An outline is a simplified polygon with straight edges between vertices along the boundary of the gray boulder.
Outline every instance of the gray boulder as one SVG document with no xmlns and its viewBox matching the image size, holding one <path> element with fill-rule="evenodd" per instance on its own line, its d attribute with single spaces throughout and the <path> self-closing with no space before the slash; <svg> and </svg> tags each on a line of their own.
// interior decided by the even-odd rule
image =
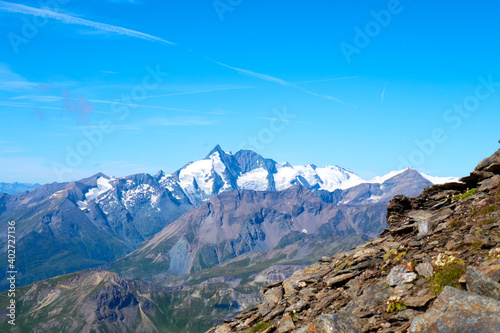
<svg viewBox="0 0 500 333">
<path fill-rule="evenodd" d="M 491 298 L 481 296 L 447 286 L 435 301 L 431 309 L 424 314 L 415 318 L 412 322 L 410 329 L 411 333 L 437 332 L 442 333 L 471 333 L 500 332 L 500 302 Z"/>
</svg>

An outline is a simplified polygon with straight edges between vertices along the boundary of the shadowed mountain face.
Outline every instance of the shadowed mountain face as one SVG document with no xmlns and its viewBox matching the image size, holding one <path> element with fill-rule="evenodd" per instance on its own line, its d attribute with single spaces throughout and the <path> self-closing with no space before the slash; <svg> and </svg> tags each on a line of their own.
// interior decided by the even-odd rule
<svg viewBox="0 0 500 333">
<path fill-rule="evenodd" d="M 169 326 L 175 326 L 165 311 L 171 301 L 169 289 L 124 279 L 116 274 L 104 271 L 85 271 L 77 273 L 73 273 L 23 287 L 18 290 L 17 305 L 18 315 L 16 319 L 16 327 L 8 324 L 6 318 L 8 297 L 0 296 L 0 303 L 3 307 L 0 311 L 0 331 L 5 332 L 93 332 L 165 332 Z"/>
<path fill-rule="evenodd" d="M 372 236 L 377 235 L 385 226 L 385 204 L 357 205 L 338 205 L 324 202 L 312 192 L 301 186 L 295 186 L 286 190 L 278 192 L 236 191 L 223 193 L 185 214 L 146 242 L 142 246 L 122 260 L 117 265 L 130 277 L 144 277 L 149 274 L 148 278 L 157 281 L 173 276 L 188 274 L 218 265 L 248 253 L 286 253 L 288 260 L 304 258 L 312 254 L 314 247 L 327 240 L 331 242 L 335 238 L 358 234 Z"/>
</svg>

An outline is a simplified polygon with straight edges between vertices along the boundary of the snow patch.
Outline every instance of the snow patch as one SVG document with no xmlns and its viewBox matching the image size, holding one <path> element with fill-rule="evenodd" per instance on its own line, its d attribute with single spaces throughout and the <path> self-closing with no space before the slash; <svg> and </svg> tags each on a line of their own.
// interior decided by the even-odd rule
<svg viewBox="0 0 500 333">
<path fill-rule="evenodd" d="M 159 196 L 156 190 L 151 186 L 147 184 L 142 184 L 133 189 L 122 192 L 122 202 L 127 209 L 131 207 L 135 206 L 136 201 L 140 199 L 145 199 L 150 197 L 152 202 L 153 207 L 153 199 L 155 204 L 158 199 L 154 199 L 154 196 Z"/>
<path fill-rule="evenodd" d="M 367 182 L 370 183 L 378 183 L 380 184 L 391 178 L 392 178 L 406 171 L 411 169 L 410 167 L 405 169 L 397 171 L 392 171 L 387 174 L 383 176 L 379 176 L 375 177 L 369 181 Z"/>
<path fill-rule="evenodd" d="M 84 210 L 88 208 L 88 203 L 90 200 L 94 200 L 98 199 L 101 195 L 107 192 L 113 188 L 111 184 L 111 182 L 115 179 L 113 178 L 108 179 L 103 177 L 99 177 L 96 181 L 98 187 L 94 187 L 88 190 L 89 191 L 84 194 L 86 200 L 80 201 L 77 202 L 78 207 L 82 210 Z"/>
<path fill-rule="evenodd" d="M 91 188 L 85 195 L 86 199 L 89 200 L 93 200 L 97 199 L 100 195 L 112 189 L 114 187 L 109 183 L 114 180 L 113 178 L 107 179 L 103 177 L 101 177 L 97 179 L 97 187 Z"/>
<path fill-rule="evenodd" d="M 436 185 L 439 184 L 441 184 L 453 182 L 459 182 L 459 178 L 457 177 L 438 177 L 432 176 L 422 173 L 421 174 L 422 176 L 431 182 Z"/>
<path fill-rule="evenodd" d="M 247 190 L 264 191 L 268 189 L 268 171 L 263 168 L 257 168 L 240 176 L 237 181 L 237 184 L 239 188 Z"/>
<path fill-rule="evenodd" d="M 335 166 L 328 166 L 319 168 L 311 164 L 303 166 L 293 166 L 288 163 L 281 163 L 277 165 L 278 173 L 274 175 L 275 179 L 276 188 L 278 191 L 283 190 L 297 183 L 304 185 L 302 179 L 304 179 L 310 186 L 329 191 L 333 191 L 337 189 L 345 189 L 364 183 L 365 181 L 354 173 L 352 171 Z"/>
<path fill-rule="evenodd" d="M 215 152 L 207 158 L 190 164 L 182 169 L 179 174 L 179 184 L 186 194 L 191 197 L 201 191 L 203 199 L 207 199 L 213 195 L 219 193 L 213 193 L 215 173 L 222 178 L 224 185 L 219 192 L 231 189 L 231 186 L 226 178 L 224 174 L 226 167 L 222 161 L 219 152 Z M 198 187 L 198 191 L 195 187 L 195 181 Z"/>
</svg>

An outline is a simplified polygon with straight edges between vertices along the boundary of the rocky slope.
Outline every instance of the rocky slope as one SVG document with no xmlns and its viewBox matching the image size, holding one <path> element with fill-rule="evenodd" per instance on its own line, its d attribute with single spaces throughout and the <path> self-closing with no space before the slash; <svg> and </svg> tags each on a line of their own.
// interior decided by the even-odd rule
<svg viewBox="0 0 500 333">
<path fill-rule="evenodd" d="M 223 193 L 211 199 L 200 206 L 189 211 L 180 218 L 166 227 L 128 256 L 116 263 L 122 268 L 120 272 L 134 278 L 143 278 L 147 276 L 155 281 L 168 279 L 169 275 L 184 275 L 215 266 L 248 253 L 259 253 L 268 252 L 269 257 L 280 257 L 284 255 L 288 260 L 304 258 L 323 242 L 334 243 L 338 237 L 358 234 L 373 237 L 385 227 L 385 204 L 358 205 L 354 206 L 325 203 L 312 192 L 298 185 L 283 191 L 277 192 L 236 191 Z"/>
<path fill-rule="evenodd" d="M 234 332 L 295 332 L 299 333 L 350 332 L 500 332 L 500 229 L 500 151 L 481 162 L 470 175 L 461 179 L 463 183 L 452 183 L 428 187 L 416 199 L 397 195 L 388 205 L 387 221 L 389 226 L 381 235 L 347 252 L 338 253 L 302 270 L 296 271 L 290 278 L 268 285 L 262 290 L 263 302 L 208 331 L 217 333 Z"/>
<path fill-rule="evenodd" d="M 169 289 L 124 279 L 114 273 L 103 271 L 85 271 L 65 275 L 27 286 L 18 289 L 16 326 L 7 323 L 6 316 L 9 299 L 5 293 L 0 295 L 0 331 L 5 332 L 135 332 L 157 332 L 165 329 L 171 324 L 170 319 L 165 312 L 165 307 L 169 302 Z"/>
</svg>

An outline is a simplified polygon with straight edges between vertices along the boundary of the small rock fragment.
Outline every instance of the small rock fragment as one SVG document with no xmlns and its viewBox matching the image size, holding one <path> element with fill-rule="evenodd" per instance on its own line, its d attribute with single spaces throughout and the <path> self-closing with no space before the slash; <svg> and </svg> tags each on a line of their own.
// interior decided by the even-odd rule
<svg viewBox="0 0 500 333">
<path fill-rule="evenodd" d="M 429 262 L 419 264 L 416 268 L 416 270 L 419 275 L 423 275 L 425 278 L 429 278 L 434 274 L 434 270 L 431 263 Z"/>
<path fill-rule="evenodd" d="M 291 316 L 287 314 L 288 315 L 283 316 L 283 317 L 279 324 L 277 332 L 280 333 L 287 333 L 292 331 L 295 327 L 295 325 Z"/>
<path fill-rule="evenodd" d="M 387 281 L 390 286 L 394 286 L 414 281 L 417 277 L 417 274 L 416 274 L 412 272 L 408 272 L 404 266 L 402 265 L 398 265 L 394 267 L 393 267 L 387 277 Z"/>
<path fill-rule="evenodd" d="M 313 333 L 335 333 L 339 332 L 346 333 L 357 333 L 361 332 L 363 325 L 363 321 L 360 319 L 349 315 L 345 313 L 337 313 L 335 314 L 325 314 L 320 316 L 314 326 Z"/>
</svg>

